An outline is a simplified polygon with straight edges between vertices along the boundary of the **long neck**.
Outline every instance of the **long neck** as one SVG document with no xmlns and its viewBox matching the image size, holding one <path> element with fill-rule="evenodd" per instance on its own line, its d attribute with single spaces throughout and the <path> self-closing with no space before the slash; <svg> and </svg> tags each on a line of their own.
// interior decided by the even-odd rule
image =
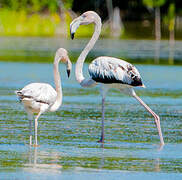
<svg viewBox="0 0 182 180">
<path fill-rule="evenodd" d="M 92 37 L 84 49 L 81 53 L 76 63 L 75 72 L 76 80 L 80 83 L 86 78 L 83 75 L 83 64 L 89 52 L 93 47 L 99 37 L 101 30 L 102 22 L 101 24 L 101 19 L 99 18 L 95 20 L 95 29 L 94 33 Z"/>
<path fill-rule="evenodd" d="M 61 106 L 62 102 L 62 93 L 61 80 L 59 72 L 59 65 L 58 67 L 59 63 L 59 60 L 56 60 L 55 58 L 54 65 L 54 77 L 55 87 L 57 94 L 56 100 L 52 106 L 51 105 L 50 111 L 55 111 Z"/>
</svg>

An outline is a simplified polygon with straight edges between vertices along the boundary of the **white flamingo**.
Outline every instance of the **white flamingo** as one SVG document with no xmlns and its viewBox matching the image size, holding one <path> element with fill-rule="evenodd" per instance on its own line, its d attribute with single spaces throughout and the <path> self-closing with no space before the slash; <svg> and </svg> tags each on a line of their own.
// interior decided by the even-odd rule
<svg viewBox="0 0 182 180">
<path fill-rule="evenodd" d="M 101 137 L 99 142 L 104 142 L 104 115 L 105 113 L 104 106 L 106 94 L 109 88 L 117 88 L 122 92 L 130 95 L 140 102 L 141 105 L 154 117 L 155 121 L 158 131 L 160 139 L 160 145 L 164 145 L 162 133 L 160 125 L 160 120 L 159 116 L 148 107 L 136 94 L 133 88 L 138 86 L 145 87 L 142 81 L 139 73 L 137 69 L 131 64 L 123 60 L 111 57 L 103 56 L 99 57 L 92 61 L 90 65 L 88 70 L 91 78 L 86 79 L 83 75 L 82 68 L 83 70 L 83 64 L 87 55 L 92 48 L 99 37 L 101 30 L 102 22 L 101 24 L 101 19 L 98 14 L 92 11 L 87 11 L 77 18 L 73 20 L 70 26 L 70 31 L 72 40 L 74 38 L 74 34 L 80 25 L 85 25 L 93 23 L 95 26 L 95 30 L 92 37 L 84 49 L 81 53 L 76 63 L 75 72 L 76 79 L 82 87 L 91 87 L 96 85 L 99 83 L 101 84 L 102 106 L 102 124 Z"/>
<path fill-rule="evenodd" d="M 59 71 L 59 66 L 58 66 L 60 61 L 65 64 L 66 64 L 68 77 L 69 77 L 72 65 L 66 50 L 62 48 L 61 48 L 56 51 L 54 62 L 54 75 L 55 89 L 50 85 L 46 83 L 32 83 L 27 85 L 22 89 L 18 91 L 15 91 L 16 95 L 18 96 L 24 107 L 30 118 L 29 119 L 30 140 L 30 145 L 32 145 L 32 120 L 33 114 L 37 114 L 35 118 L 35 122 L 34 126 L 35 130 L 35 142 L 34 146 L 38 146 L 37 139 L 37 133 L 38 119 L 43 112 L 49 111 L 53 112 L 55 111 L 61 106 L 62 102 L 62 92 L 61 81 Z"/>
</svg>

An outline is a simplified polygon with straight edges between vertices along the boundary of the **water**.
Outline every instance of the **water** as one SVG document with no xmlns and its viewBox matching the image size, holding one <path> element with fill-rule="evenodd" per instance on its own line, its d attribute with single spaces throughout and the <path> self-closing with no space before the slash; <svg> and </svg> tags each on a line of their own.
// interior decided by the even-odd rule
<svg viewBox="0 0 182 180">
<path fill-rule="evenodd" d="M 167 64 L 182 64 L 182 54 L 181 49 L 182 45 L 182 41 L 175 41 L 174 45 L 169 43 L 169 41 L 162 39 L 160 43 L 153 40 L 126 40 L 104 39 L 100 38 L 96 43 L 93 49 L 89 54 L 87 60 L 88 61 L 95 57 L 104 55 L 117 57 L 127 59 L 131 62 L 136 63 L 158 63 Z M 76 58 L 89 40 L 90 39 L 77 39 L 75 36 L 75 40 L 59 38 L 59 37 L 54 38 L 50 38 L 24 37 L 23 38 L 19 37 L 0 37 L 1 46 L 0 47 L 0 60 L 4 60 L 23 61 L 23 62 L 27 61 L 31 62 L 35 61 L 44 62 L 52 62 L 52 59 L 57 48 L 62 47 L 66 48 L 69 52 L 72 61 L 76 59 Z"/>
<path fill-rule="evenodd" d="M 29 136 L 27 115 L 15 96 L 14 91 L 23 87 L 27 84 L 33 82 L 46 82 L 54 85 L 53 81 L 52 64 L 0 62 L 0 137 L 0 179 L 77 179 L 82 180 L 89 179 L 119 179 L 128 180 L 133 179 L 137 180 L 144 179 L 177 180 L 182 178 L 182 130 L 182 103 L 181 99 L 182 95 L 182 72 L 180 66 L 174 66 L 136 65 L 142 76 L 147 89 L 137 88 L 136 91 L 141 97 L 161 118 L 161 124 L 166 145 L 161 150 L 159 146 L 159 140 L 156 128 L 154 124 L 154 119 L 133 98 L 120 94 L 117 90 L 112 90 L 108 93 L 106 105 L 106 118 L 105 125 L 106 141 L 103 147 L 96 141 L 99 139 L 101 128 L 101 100 L 98 87 L 85 89 L 80 87 L 75 80 L 73 71 L 69 80 L 67 77 L 65 67 L 60 64 L 60 70 L 62 79 L 63 93 L 63 104 L 57 112 L 49 112 L 42 115 L 39 120 L 38 133 L 38 141 L 41 147 L 35 148 L 28 146 L 29 140 Z M 88 65 L 85 65 L 84 73 L 87 74 Z"/>
</svg>

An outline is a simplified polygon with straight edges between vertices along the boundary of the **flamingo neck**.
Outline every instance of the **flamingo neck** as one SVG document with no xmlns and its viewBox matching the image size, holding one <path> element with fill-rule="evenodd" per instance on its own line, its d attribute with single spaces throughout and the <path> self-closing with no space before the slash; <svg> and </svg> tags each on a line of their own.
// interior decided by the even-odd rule
<svg viewBox="0 0 182 180">
<path fill-rule="evenodd" d="M 57 94 L 56 100 L 52 106 L 51 105 L 50 111 L 55 111 L 61 106 L 62 102 L 62 93 L 61 80 L 59 72 L 59 65 L 58 67 L 59 63 L 59 60 L 56 60 L 55 58 L 54 65 L 54 77 L 55 87 Z"/>
<path fill-rule="evenodd" d="M 94 24 L 95 22 L 95 29 L 91 39 L 90 40 L 84 49 L 81 53 L 76 63 L 75 72 L 76 80 L 80 83 L 84 81 L 85 79 L 85 78 L 83 74 L 83 65 L 86 58 L 89 52 L 93 47 L 98 39 L 101 31 L 101 27 L 102 25 L 100 17 L 99 17 L 95 20 Z"/>
</svg>

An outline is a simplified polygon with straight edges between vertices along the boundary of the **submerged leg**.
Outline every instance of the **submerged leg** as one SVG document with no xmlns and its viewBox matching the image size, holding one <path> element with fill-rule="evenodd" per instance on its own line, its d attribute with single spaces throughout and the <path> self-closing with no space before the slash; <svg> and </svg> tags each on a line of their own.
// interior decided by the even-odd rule
<svg viewBox="0 0 182 180">
<path fill-rule="evenodd" d="M 30 113 L 28 113 L 29 125 L 29 143 L 30 147 L 32 144 L 32 135 L 33 137 L 32 132 L 32 123 L 33 115 Z"/>
<path fill-rule="evenodd" d="M 144 106 L 145 109 L 150 113 L 151 113 L 155 120 L 156 125 L 158 130 L 158 132 L 160 139 L 160 143 L 162 147 L 164 144 L 164 142 L 161 129 L 160 124 L 160 120 L 159 116 L 148 107 L 136 94 L 133 94 L 133 97 L 137 99 L 140 103 L 143 107 Z"/>
<path fill-rule="evenodd" d="M 33 163 L 35 167 L 37 164 L 37 146 L 36 148 L 35 146 L 34 151 L 33 158 L 34 156 Z"/>
<path fill-rule="evenodd" d="M 37 135 L 38 119 L 40 117 L 41 113 L 42 112 L 39 112 L 35 119 L 35 123 L 34 121 L 35 125 L 34 123 L 35 133 L 34 131 L 35 135 L 35 142 L 34 146 L 37 147 L 38 146 Z"/>
<path fill-rule="evenodd" d="M 32 119 L 29 119 L 29 135 L 30 133 L 29 138 L 29 144 L 31 147 L 32 143 Z"/>
</svg>

